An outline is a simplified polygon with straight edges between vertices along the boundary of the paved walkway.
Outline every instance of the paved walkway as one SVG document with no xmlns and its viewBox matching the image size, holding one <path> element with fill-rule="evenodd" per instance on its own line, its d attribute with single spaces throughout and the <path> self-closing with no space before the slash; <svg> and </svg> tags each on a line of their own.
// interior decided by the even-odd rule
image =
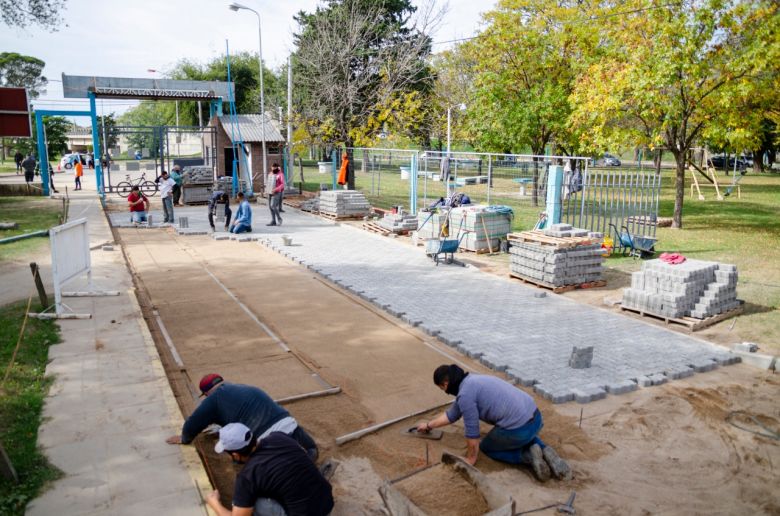
<svg viewBox="0 0 780 516">
<path fill-rule="evenodd" d="M 167 445 L 164 438 L 177 432 L 182 420 L 132 289 L 132 283 L 120 250 L 91 252 L 95 288 L 121 291 L 119 297 L 67 298 L 67 304 L 76 312 L 93 314 L 90 320 L 63 320 L 59 322 L 63 343 L 50 347 L 47 374 L 55 378 L 45 405 L 38 441 L 50 461 L 64 472 L 64 477 L 53 483 L 43 495 L 28 506 L 27 515 L 91 515 L 95 514 L 128 515 L 149 514 L 161 512 L 184 515 L 205 514 L 197 487 L 208 491 L 210 487 L 194 448 Z M 70 220 L 88 217 L 91 243 L 96 244 L 114 240 L 94 192 L 71 196 Z M 68 290 L 85 290 L 86 279 L 68 283 Z"/>
<path fill-rule="evenodd" d="M 443 265 L 436 267 L 423 250 L 346 225 L 339 225 L 287 208 L 283 227 L 266 227 L 267 207 L 263 204 L 254 206 L 253 234 L 238 237 L 256 239 L 408 322 L 439 338 L 447 344 L 499 371 L 505 371 L 520 384 L 533 385 L 538 393 L 556 402 L 576 401 L 587 402 L 604 397 L 608 393 L 617 394 L 706 371 L 739 361 L 734 355 L 709 343 L 615 313 L 585 305 L 551 294 L 539 299 L 540 290 L 509 279 L 483 273 L 473 268 Z M 573 347 L 595 346 L 593 364 L 589 369 L 573 369 L 567 366 Z M 208 229 L 204 207 L 177 209 L 177 216 L 189 217 L 189 232 L 202 233 Z M 293 246 L 282 246 L 282 233 L 293 238 Z M 111 214 L 118 222 L 127 223 L 127 214 Z"/>
</svg>

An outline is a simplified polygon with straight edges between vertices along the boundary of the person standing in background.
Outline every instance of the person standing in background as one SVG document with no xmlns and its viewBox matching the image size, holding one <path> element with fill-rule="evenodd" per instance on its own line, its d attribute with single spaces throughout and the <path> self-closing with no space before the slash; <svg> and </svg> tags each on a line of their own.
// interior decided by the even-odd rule
<svg viewBox="0 0 780 516">
<path fill-rule="evenodd" d="M 21 165 L 24 159 L 24 155 L 19 151 L 17 150 L 14 156 L 14 158 L 16 166 L 16 172 L 18 176 L 22 171 L 22 165 Z"/>
<path fill-rule="evenodd" d="M 163 223 L 174 223 L 174 217 L 173 198 L 172 193 L 175 183 L 173 179 L 171 179 L 167 171 L 163 170 L 161 174 L 157 179 L 159 186 L 160 193 L 163 206 L 164 218 Z"/>
<path fill-rule="evenodd" d="M 83 175 L 83 166 L 80 160 L 77 160 L 74 167 L 75 171 L 75 190 L 82 190 L 81 183 L 81 178 Z"/>
<path fill-rule="evenodd" d="M 181 196 L 181 192 L 183 179 L 180 166 L 175 164 L 171 173 L 171 177 L 175 184 L 172 191 L 173 199 L 173 206 L 182 206 L 179 202 Z"/>
</svg>

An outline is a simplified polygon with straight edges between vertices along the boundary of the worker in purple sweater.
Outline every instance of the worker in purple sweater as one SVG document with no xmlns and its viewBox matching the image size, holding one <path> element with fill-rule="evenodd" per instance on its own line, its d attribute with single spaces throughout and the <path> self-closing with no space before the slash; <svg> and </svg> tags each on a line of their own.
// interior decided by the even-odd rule
<svg viewBox="0 0 780 516">
<path fill-rule="evenodd" d="M 531 396 L 503 380 L 492 376 L 466 373 L 458 365 L 440 365 L 433 374 L 434 384 L 450 395 L 456 396 L 456 400 L 447 411 L 429 422 L 420 424 L 417 431 L 426 433 L 435 428 L 451 424 L 463 417 L 467 446 L 466 461 L 474 466 L 480 450 L 495 460 L 512 464 L 530 466 L 536 478 L 543 482 L 550 478 L 551 473 L 560 479 L 570 479 L 571 471 L 567 463 L 560 458 L 553 448 L 543 442 L 537 435 L 543 426 L 542 416 Z M 480 421 L 496 425 L 480 442 Z"/>
</svg>

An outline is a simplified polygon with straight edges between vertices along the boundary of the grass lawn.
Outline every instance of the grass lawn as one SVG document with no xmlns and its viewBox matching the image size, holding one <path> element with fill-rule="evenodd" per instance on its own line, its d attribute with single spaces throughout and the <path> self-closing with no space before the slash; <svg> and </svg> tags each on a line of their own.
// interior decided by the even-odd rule
<svg viewBox="0 0 780 516">
<path fill-rule="evenodd" d="M 6 222 L 13 221 L 18 223 L 18 229 L 0 230 L 0 239 L 46 229 L 59 224 L 62 211 L 62 201 L 33 197 L 0 197 L 0 221 Z M 15 259 L 37 250 L 46 243 L 47 237 L 32 237 L 27 239 L 0 245 L 0 261 Z"/>
<path fill-rule="evenodd" d="M 0 162 L 0 174 L 16 174 L 16 167 L 15 163 L 12 158 L 10 161 Z"/>
<path fill-rule="evenodd" d="M 0 388 L 0 440 L 19 477 L 19 485 L 15 484 L 0 477 L 0 515 L 23 515 L 28 502 L 39 494 L 46 483 L 59 477 L 60 471 L 50 465 L 37 447 L 37 437 L 44 400 L 52 380 L 44 377 L 49 345 L 59 342 L 59 329 L 53 322 L 28 318 L 22 342 L 7 380 Z M 0 308 L 0 382 L 11 359 L 22 326 L 26 305 L 25 301 Z M 32 310 L 40 310 L 40 306 L 33 306 Z"/>
<path fill-rule="evenodd" d="M 780 326 L 780 193 L 780 174 L 772 173 L 757 174 L 750 172 L 741 180 L 742 198 L 738 199 L 735 193 L 722 201 L 716 201 L 714 187 L 702 186 L 706 201 L 691 199 L 687 189 L 684 203 L 683 229 L 659 228 L 656 251 L 676 251 L 692 258 L 737 264 L 739 272 L 738 296 L 746 302 L 745 311 L 730 338 L 735 342 L 739 339 L 766 344 L 765 350 L 780 352 L 780 344 L 775 343 L 777 330 Z M 409 206 L 409 181 L 402 181 L 395 162 L 392 167 L 386 167 L 379 173 L 361 173 L 357 164 L 356 184 L 374 206 L 385 208 L 395 205 Z M 542 198 L 539 207 L 533 207 L 530 195 L 521 196 L 511 171 L 498 170 L 494 177 L 494 187 L 491 191 L 491 204 L 507 204 L 515 210 L 514 231 L 531 229 L 545 205 Z M 674 204 L 673 170 L 663 170 L 659 216 L 672 217 Z M 444 194 L 444 184 L 421 178 L 418 184 L 418 210 Z M 305 190 L 317 191 L 321 182 L 331 186 L 331 174 L 319 174 L 316 167 L 304 166 Z M 609 267 L 627 274 L 640 269 L 641 261 L 630 258 L 612 257 L 605 263 Z M 476 202 L 487 202 L 486 185 L 458 187 Z M 718 180 L 726 187 L 732 180 L 719 173 Z M 298 169 L 293 180 L 300 181 Z M 691 180 L 686 176 L 686 188 Z M 422 199 L 425 191 L 428 200 Z"/>
</svg>

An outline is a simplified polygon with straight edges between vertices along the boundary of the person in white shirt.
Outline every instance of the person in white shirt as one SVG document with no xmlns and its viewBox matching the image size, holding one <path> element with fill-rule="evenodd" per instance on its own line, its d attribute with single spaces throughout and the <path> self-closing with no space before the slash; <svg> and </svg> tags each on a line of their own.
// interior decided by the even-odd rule
<svg viewBox="0 0 780 516">
<path fill-rule="evenodd" d="M 163 170 L 161 174 L 157 179 L 162 202 L 164 215 L 164 223 L 174 223 L 174 218 L 173 197 L 172 193 L 175 185 L 175 180 L 171 179 L 167 171 Z"/>
</svg>

